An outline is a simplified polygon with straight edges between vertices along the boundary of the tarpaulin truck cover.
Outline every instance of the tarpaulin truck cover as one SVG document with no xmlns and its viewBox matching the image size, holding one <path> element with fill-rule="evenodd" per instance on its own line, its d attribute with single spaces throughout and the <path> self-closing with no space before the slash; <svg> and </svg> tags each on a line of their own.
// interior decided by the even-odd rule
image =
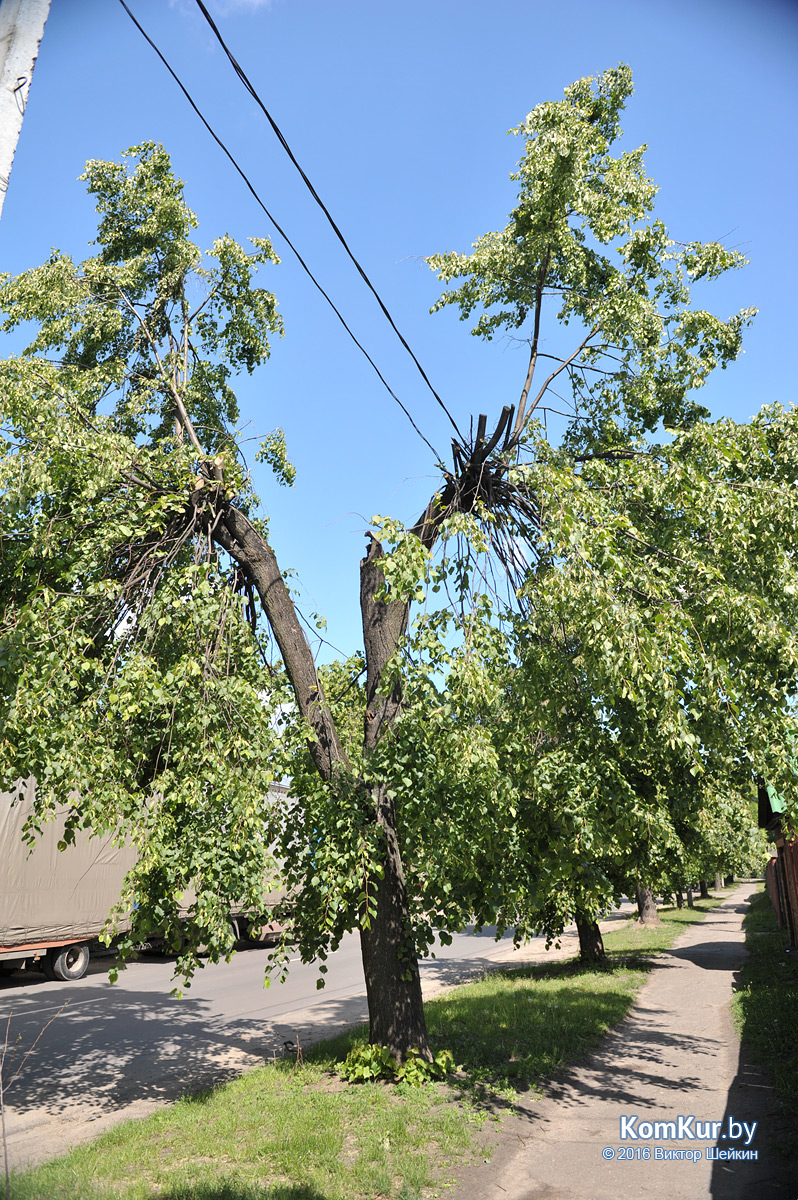
<svg viewBox="0 0 798 1200">
<path fill-rule="evenodd" d="M 112 909 L 119 899 L 124 876 L 135 861 L 135 853 L 131 848 L 114 846 L 110 838 L 91 837 L 84 831 L 77 832 L 74 844 L 59 852 L 58 843 L 64 837 L 64 814 L 44 824 L 42 834 L 37 836 L 32 850 L 22 838 L 23 827 L 32 810 L 33 780 L 13 804 L 10 793 L 0 793 L 0 952 L 22 946 L 37 946 L 93 939 L 102 932 Z"/>
<path fill-rule="evenodd" d="M 115 846 L 110 837 L 90 837 L 86 831 L 77 831 L 74 844 L 59 852 L 58 844 L 63 838 L 65 819 L 63 814 L 44 824 L 32 850 L 22 838 L 23 825 L 32 812 L 35 783 L 31 778 L 22 794 L 13 802 L 10 793 L 0 793 L 0 954 L 23 947 L 37 948 L 91 940 L 100 934 L 120 896 L 124 876 L 136 860 L 133 848 Z M 272 907 L 285 897 L 284 889 L 272 879 L 265 880 L 261 917 L 267 919 Z M 270 791 L 272 801 L 284 799 L 286 788 L 275 784 Z M 184 896 L 184 912 L 195 898 L 191 889 Z M 230 915 L 241 914 L 242 906 L 233 904 Z M 276 935 L 280 927 L 272 924 L 266 931 Z"/>
</svg>

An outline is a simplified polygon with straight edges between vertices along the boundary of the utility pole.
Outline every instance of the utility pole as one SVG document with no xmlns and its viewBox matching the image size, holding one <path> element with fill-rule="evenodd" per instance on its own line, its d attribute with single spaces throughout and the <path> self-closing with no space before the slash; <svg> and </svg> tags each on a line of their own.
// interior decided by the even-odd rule
<svg viewBox="0 0 798 1200">
<path fill-rule="evenodd" d="M 0 214 L 2 209 L 29 91 L 33 71 L 50 5 L 50 0 L 0 0 Z"/>
</svg>

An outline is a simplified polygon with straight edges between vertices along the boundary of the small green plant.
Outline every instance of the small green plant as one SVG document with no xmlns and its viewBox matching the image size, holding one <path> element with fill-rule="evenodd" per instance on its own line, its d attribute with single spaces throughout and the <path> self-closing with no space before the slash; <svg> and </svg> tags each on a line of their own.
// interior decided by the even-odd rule
<svg viewBox="0 0 798 1200">
<path fill-rule="evenodd" d="M 438 1079 L 442 1079 L 456 1070 L 456 1065 L 451 1051 L 445 1049 L 436 1053 L 431 1062 L 421 1057 L 416 1048 L 411 1048 L 403 1063 L 397 1068 L 397 1075 L 399 1079 L 411 1085 L 416 1086 Z"/>
<path fill-rule="evenodd" d="M 404 1082 L 414 1087 L 438 1079 L 442 1079 L 457 1070 L 451 1051 L 442 1050 L 435 1054 L 431 1062 L 423 1058 L 414 1046 L 403 1062 L 399 1063 L 386 1047 L 362 1043 L 350 1050 L 340 1069 L 344 1079 L 351 1083 L 362 1083 L 382 1079 Z"/>
<path fill-rule="evenodd" d="M 362 1083 L 394 1076 L 398 1065 L 395 1059 L 387 1048 L 379 1045 L 366 1044 L 354 1047 L 347 1055 L 341 1067 L 341 1074 L 349 1083 Z"/>
</svg>

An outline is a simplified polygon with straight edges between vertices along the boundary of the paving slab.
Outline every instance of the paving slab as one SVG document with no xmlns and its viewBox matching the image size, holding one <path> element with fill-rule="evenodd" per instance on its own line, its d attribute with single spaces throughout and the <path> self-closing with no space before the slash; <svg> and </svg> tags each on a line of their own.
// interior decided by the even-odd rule
<svg viewBox="0 0 798 1200">
<path fill-rule="evenodd" d="M 581 1065 L 564 1073 L 541 1100 L 523 1107 L 508 1129 L 501 1150 L 492 1160 L 469 1173 L 450 1200 L 617 1200 L 619 1196 L 676 1200 L 797 1200 L 798 1180 L 770 1145 L 775 1133 L 772 1115 L 774 1093 L 762 1075 L 740 1056 L 740 1043 L 730 1015 L 731 994 L 745 955 L 742 920 L 757 884 L 744 884 L 678 939 L 671 950 L 654 957 L 651 973 L 628 1017 L 604 1039 L 599 1049 Z"/>
</svg>

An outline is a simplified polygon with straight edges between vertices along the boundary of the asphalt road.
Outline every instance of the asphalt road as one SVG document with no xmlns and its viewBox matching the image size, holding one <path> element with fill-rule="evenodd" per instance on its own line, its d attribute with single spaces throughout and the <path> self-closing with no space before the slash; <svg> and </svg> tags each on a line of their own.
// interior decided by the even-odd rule
<svg viewBox="0 0 798 1200">
<path fill-rule="evenodd" d="M 131 964 L 114 985 L 108 983 L 109 958 L 93 960 L 86 977 L 74 983 L 47 982 L 39 973 L 18 972 L 0 982 L 0 1044 L 7 1030 L 8 1050 L 4 1074 L 7 1107 L 6 1118 L 10 1162 L 20 1164 L 49 1158 L 96 1134 L 122 1118 L 144 1115 L 164 1102 L 224 1079 L 366 1018 L 365 992 L 357 938 L 349 936 L 329 961 L 325 989 L 316 990 L 317 968 L 293 961 L 288 979 L 264 991 L 265 949 L 239 951 L 230 963 L 204 967 L 181 999 L 171 996 L 173 963 L 152 957 Z M 424 996 L 483 972 L 498 960 L 515 957 L 510 936 L 496 943 L 492 931 L 456 934 L 451 946 L 438 948 L 438 958 L 422 963 Z M 543 952 L 543 939 L 537 939 L 536 952 Z"/>
</svg>

